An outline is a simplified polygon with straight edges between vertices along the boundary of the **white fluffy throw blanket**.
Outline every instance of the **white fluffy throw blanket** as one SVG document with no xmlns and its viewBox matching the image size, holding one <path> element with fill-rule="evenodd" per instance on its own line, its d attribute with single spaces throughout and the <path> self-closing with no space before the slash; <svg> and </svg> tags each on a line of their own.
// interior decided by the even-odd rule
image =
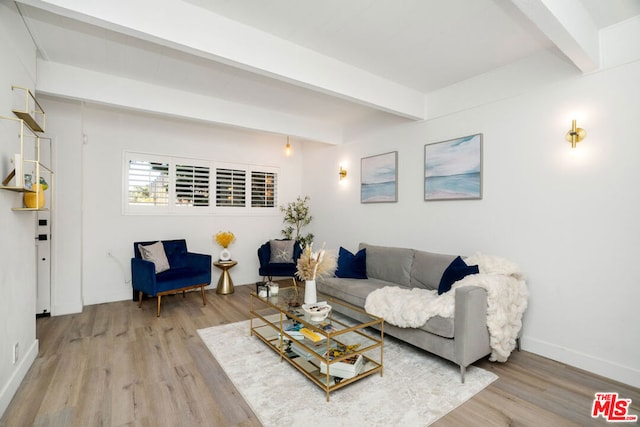
<svg viewBox="0 0 640 427">
<path fill-rule="evenodd" d="M 391 286 L 375 290 L 368 295 L 365 305 L 365 311 L 383 318 L 389 323 L 399 327 L 422 327 L 433 315 L 450 318 L 454 317 L 455 289 L 465 286 L 479 286 L 487 290 L 487 323 L 490 336 L 491 355 L 489 360 L 505 362 L 515 347 L 516 337 L 522 326 L 522 316 L 527 306 L 528 290 L 521 271 L 517 265 L 503 258 L 476 253 L 465 260 L 466 265 L 479 265 L 479 274 L 470 275 L 454 283 L 451 290 L 441 295 L 437 295 L 437 290 L 429 290 L 418 288 L 407 289 Z"/>
</svg>

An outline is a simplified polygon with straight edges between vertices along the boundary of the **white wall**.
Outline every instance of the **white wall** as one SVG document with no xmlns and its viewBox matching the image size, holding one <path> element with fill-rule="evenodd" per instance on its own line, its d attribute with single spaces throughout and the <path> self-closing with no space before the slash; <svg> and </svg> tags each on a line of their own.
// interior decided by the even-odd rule
<svg viewBox="0 0 640 427">
<path fill-rule="evenodd" d="M 0 300 L 0 417 L 5 410 L 38 352 L 38 343 L 35 332 L 35 298 L 36 294 L 35 257 L 35 214 L 31 212 L 15 212 L 10 208 L 22 206 L 22 194 L 6 191 L 0 191 L 0 222 L 2 229 L 2 236 L 0 240 L 0 289 L 2 293 Z M 0 83 L 0 116 L 12 117 L 13 102 L 12 85 L 33 88 L 35 84 L 35 48 L 19 17 L 13 3 L 0 2 Z M 19 142 L 5 139 L 4 134 L 0 144 L 0 181 L 14 168 L 9 163 L 9 158 L 19 151 Z M 19 347 L 19 360 L 13 364 L 13 347 L 16 342 Z M 8 124 L 3 120 L 0 125 L 4 126 Z"/>
<path fill-rule="evenodd" d="M 236 285 L 253 283 L 259 279 L 256 249 L 269 238 L 280 237 L 281 215 L 277 210 L 271 214 L 221 215 L 124 215 L 122 211 L 123 151 L 132 151 L 279 167 L 279 205 L 291 201 L 300 194 L 301 154 L 299 147 L 291 158 L 284 158 L 283 151 L 286 140 L 281 137 L 182 120 L 156 117 L 149 115 L 44 97 L 42 102 L 47 110 L 51 132 L 56 135 L 58 167 L 56 243 L 57 258 L 54 297 L 58 310 L 54 314 L 77 311 L 77 303 L 87 305 L 131 298 L 130 259 L 133 255 L 132 242 L 160 239 L 186 238 L 189 251 L 212 254 L 215 258 L 221 249 L 213 241 L 213 235 L 219 231 L 232 230 L 237 239 L 230 247 L 232 257 L 240 263 L 230 271 Z M 213 288 L 217 283 L 220 271 L 214 268 L 212 272 Z"/>
<path fill-rule="evenodd" d="M 636 125 L 640 112 L 640 62 L 636 62 L 587 76 L 568 78 L 535 91 L 424 122 L 400 125 L 339 147 L 309 147 L 305 153 L 305 178 L 303 190 L 313 198 L 314 230 L 318 240 L 326 240 L 331 247 L 355 250 L 361 241 L 457 254 L 471 254 L 477 251 L 504 256 L 519 264 L 527 276 L 531 294 L 525 321 L 523 344 L 524 349 L 640 387 L 640 318 L 637 307 L 640 296 L 640 273 L 637 268 L 640 203 L 638 160 L 640 156 Z M 484 134 L 484 198 L 480 201 L 423 201 L 423 168 L 424 144 L 477 133 Z M 399 202 L 391 204 L 359 204 L 360 158 L 391 151 L 399 152 Z M 587 132 L 587 137 L 574 151 L 564 139 L 574 117 Z M 348 165 L 349 181 L 340 186 L 337 175 L 339 164 Z"/>
</svg>

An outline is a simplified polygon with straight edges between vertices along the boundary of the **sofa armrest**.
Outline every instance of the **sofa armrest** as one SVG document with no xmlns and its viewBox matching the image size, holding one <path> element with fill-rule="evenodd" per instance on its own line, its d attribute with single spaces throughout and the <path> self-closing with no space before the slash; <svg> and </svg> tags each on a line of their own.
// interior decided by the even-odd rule
<svg viewBox="0 0 640 427">
<path fill-rule="evenodd" d="M 187 259 L 187 263 L 190 268 L 196 269 L 200 271 L 211 270 L 212 262 L 212 256 L 207 254 L 203 254 L 188 252 L 186 255 Z"/>
<path fill-rule="evenodd" d="M 270 259 L 270 248 L 269 241 L 258 248 L 257 253 L 259 261 L 260 267 L 263 268 L 267 267 L 269 263 Z"/>
<path fill-rule="evenodd" d="M 206 272 L 207 275 L 204 281 L 209 284 L 211 283 L 212 255 L 195 253 L 188 252 L 187 254 L 188 266 L 195 271 L 201 272 Z"/>
<path fill-rule="evenodd" d="M 134 290 L 143 292 L 148 295 L 155 296 L 157 287 L 156 286 L 156 280 L 155 265 L 153 262 L 144 260 L 140 258 L 131 258 L 132 286 Z"/>
<path fill-rule="evenodd" d="M 455 296 L 454 333 L 456 362 L 464 367 L 483 357 L 491 352 L 489 341 L 489 334 L 487 324 L 487 295 L 485 289 L 475 286 L 466 286 L 455 289 Z"/>
</svg>

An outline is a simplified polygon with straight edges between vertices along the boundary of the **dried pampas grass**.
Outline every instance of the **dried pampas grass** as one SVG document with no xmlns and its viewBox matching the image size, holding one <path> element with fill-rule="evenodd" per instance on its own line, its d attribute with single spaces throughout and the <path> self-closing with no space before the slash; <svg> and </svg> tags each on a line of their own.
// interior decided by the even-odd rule
<svg viewBox="0 0 640 427">
<path fill-rule="evenodd" d="M 320 277 L 326 277 L 332 275 L 335 271 L 337 267 L 337 256 L 335 252 L 331 250 L 327 251 L 324 249 L 325 245 L 323 244 L 321 251 L 314 253 L 312 250 L 312 244 L 306 246 L 297 262 L 297 269 L 296 276 L 301 280 L 314 280 Z"/>
</svg>

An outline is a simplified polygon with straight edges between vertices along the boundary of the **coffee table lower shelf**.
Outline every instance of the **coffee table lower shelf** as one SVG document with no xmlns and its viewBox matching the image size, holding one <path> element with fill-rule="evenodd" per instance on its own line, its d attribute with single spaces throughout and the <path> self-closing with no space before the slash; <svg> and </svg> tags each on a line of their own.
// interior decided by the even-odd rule
<svg viewBox="0 0 640 427">
<path fill-rule="evenodd" d="M 378 337 L 363 330 L 369 326 L 376 324 L 382 325 L 383 319 L 373 317 L 370 323 L 347 324 L 345 320 L 331 316 L 324 322 L 334 325 L 337 331 L 329 333 L 324 332 L 316 323 L 295 314 L 281 310 L 266 298 L 259 297 L 252 292 L 250 331 L 276 353 L 280 356 L 280 361 L 285 360 L 325 392 L 327 402 L 330 402 L 330 393 L 376 373 L 383 375 L 383 332 L 381 327 Z M 359 373 L 349 379 L 331 375 L 333 365 L 334 372 L 338 370 L 334 364 L 343 361 L 346 356 L 362 355 L 363 365 Z M 314 344 L 308 341 L 293 338 L 282 326 L 293 320 L 325 337 L 320 344 Z M 324 356 L 329 349 L 341 344 L 347 345 L 357 343 L 359 347 L 343 357 L 332 359 Z"/>
<path fill-rule="evenodd" d="M 365 360 L 362 372 L 351 378 L 347 378 L 341 379 L 330 375 L 331 370 L 330 364 L 326 374 L 320 373 L 319 358 L 313 358 L 308 359 L 302 356 L 296 355 L 292 357 L 285 351 L 287 346 L 286 341 L 281 339 L 276 336 L 270 338 L 268 334 L 264 334 L 266 329 L 274 329 L 268 325 L 252 328 L 252 334 L 258 337 L 280 356 L 281 361 L 284 360 L 288 362 L 322 389 L 326 392 L 327 401 L 329 401 L 331 392 L 375 373 L 383 374 L 383 365 L 367 356 L 363 356 Z"/>
</svg>

